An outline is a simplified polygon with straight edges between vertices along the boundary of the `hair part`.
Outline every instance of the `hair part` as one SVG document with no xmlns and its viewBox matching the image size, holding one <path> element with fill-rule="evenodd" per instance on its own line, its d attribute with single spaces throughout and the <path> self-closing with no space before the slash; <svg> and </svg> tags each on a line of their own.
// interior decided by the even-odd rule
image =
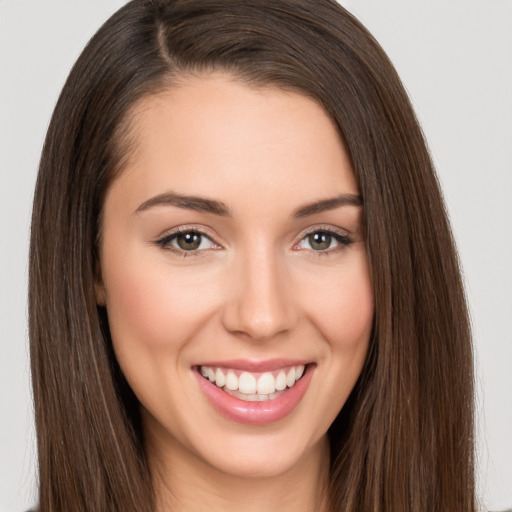
<svg viewBox="0 0 512 512">
<path fill-rule="evenodd" d="M 109 186 L 124 166 L 136 144 L 130 133 L 130 117 L 138 100 L 180 84 L 184 77 L 220 71 L 253 86 L 272 86 L 301 92 L 316 100 L 333 119 L 348 149 L 364 202 L 366 241 L 375 301 L 375 318 L 369 355 L 357 385 L 329 432 L 331 447 L 331 499 L 333 510 L 387 512 L 402 510 L 417 512 L 459 510 L 474 512 L 473 375 L 469 324 L 457 256 L 438 184 L 422 134 L 400 80 L 382 49 L 361 24 L 333 0 L 150 0 L 129 2 L 108 20 L 88 44 L 72 70 L 55 108 L 43 150 L 34 200 L 30 252 L 29 320 L 31 363 L 38 446 L 41 511 L 154 511 L 152 480 L 146 458 L 137 400 L 126 382 L 114 356 L 105 309 L 96 305 L 95 288 L 102 205 Z"/>
</svg>

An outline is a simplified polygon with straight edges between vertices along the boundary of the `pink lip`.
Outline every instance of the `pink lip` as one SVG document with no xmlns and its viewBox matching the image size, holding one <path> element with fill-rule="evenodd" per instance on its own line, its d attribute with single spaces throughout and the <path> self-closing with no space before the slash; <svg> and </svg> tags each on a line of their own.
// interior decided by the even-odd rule
<svg viewBox="0 0 512 512">
<path fill-rule="evenodd" d="M 281 395 L 274 399 L 261 402 L 255 402 L 243 401 L 228 394 L 200 375 L 199 371 L 194 371 L 200 387 L 202 391 L 213 406 L 225 417 L 235 422 L 253 425 L 263 425 L 272 423 L 282 419 L 292 412 L 302 399 L 310 383 L 316 365 L 308 364 L 304 374 L 293 387 L 287 389 Z M 210 363 L 206 366 L 222 366 L 240 368 L 240 364 L 234 365 L 235 361 L 229 361 L 228 365 L 221 365 L 220 362 Z M 263 371 L 270 371 L 270 368 L 276 369 L 272 366 L 265 365 Z M 262 365 L 255 364 L 258 370 L 262 371 Z M 285 364 L 280 367 L 291 365 L 288 359 Z M 252 371 L 248 367 L 244 365 L 243 370 Z"/>
<path fill-rule="evenodd" d="M 197 364 L 198 367 L 203 366 L 218 368 L 235 369 L 252 372 L 264 372 L 276 370 L 291 366 L 306 365 L 312 361 L 278 358 L 263 361 L 259 361 L 246 359 L 238 359 L 219 361 L 211 361 Z"/>
</svg>

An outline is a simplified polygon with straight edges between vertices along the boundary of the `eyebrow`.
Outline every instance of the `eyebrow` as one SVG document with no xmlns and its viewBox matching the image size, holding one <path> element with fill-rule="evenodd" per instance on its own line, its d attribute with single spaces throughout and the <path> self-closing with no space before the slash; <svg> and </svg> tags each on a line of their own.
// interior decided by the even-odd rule
<svg viewBox="0 0 512 512">
<path fill-rule="evenodd" d="M 223 216 L 230 216 L 230 211 L 226 204 L 220 201 L 202 197 L 192 196 L 169 192 L 152 197 L 145 201 L 136 209 L 135 213 L 141 212 L 157 206 L 171 206 Z M 318 201 L 308 204 L 297 209 L 293 212 L 293 217 L 298 218 L 302 218 L 344 206 L 352 206 L 359 207 L 363 205 L 362 199 L 359 195 L 351 194 L 343 194 L 336 197 Z"/>
<path fill-rule="evenodd" d="M 136 213 L 147 210 L 150 208 L 157 206 L 175 206 L 180 208 L 215 214 L 215 215 L 226 216 L 230 215 L 229 208 L 223 203 L 219 201 L 206 198 L 178 194 L 170 192 L 152 197 L 143 203 L 136 209 Z"/>
<path fill-rule="evenodd" d="M 343 206 L 350 206 L 361 207 L 363 204 L 362 198 L 358 195 L 352 194 L 343 194 L 336 197 L 318 201 L 309 204 L 299 208 L 294 212 L 293 216 L 296 218 L 301 218 L 337 208 Z"/>
</svg>

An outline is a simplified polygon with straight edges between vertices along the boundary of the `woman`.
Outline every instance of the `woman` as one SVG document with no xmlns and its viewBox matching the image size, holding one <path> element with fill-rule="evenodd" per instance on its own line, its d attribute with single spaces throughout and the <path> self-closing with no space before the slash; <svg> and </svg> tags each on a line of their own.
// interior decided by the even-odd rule
<svg viewBox="0 0 512 512">
<path fill-rule="evenodd" d="M 409 101 L 388 59 L 367 31 L 335 2 L 298 0 L 233 2 L 204 0 L 174 1 L 131 1 L 102 26 L 76 63 L 57 104 L 44 147 L 34 202 L 30 273 L 30 338 L 39 453 L 41 510 L 253 510 L 475 510 L 473 463 L 473 385 L 470 334 L 456 255 L 435 175 Z"/>
</svg>

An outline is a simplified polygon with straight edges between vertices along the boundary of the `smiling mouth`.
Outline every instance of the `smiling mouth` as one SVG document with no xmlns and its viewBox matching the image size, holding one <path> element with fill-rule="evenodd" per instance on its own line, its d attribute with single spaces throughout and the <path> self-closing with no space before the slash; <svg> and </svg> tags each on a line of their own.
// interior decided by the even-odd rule
<svg viewBox="0 0 512 512">
<path fill-rule="evenodd" d="M 317 363 L 295 360 L 275 359 L 264 361 L 236 360 L 204 363 L 195 365 L 193 369 L 201 391 L 210 404 L 224 417 L 235 422 L 256 426 L 271 424 L 285 418 L 296 409 L 307 391 L 314 375 Z"/>
<path fill-rule="evenodd" d="M 289 389 L 294 387 L 304 374 L 307 365 L 300 364 L 281 368 L 276 370 L 264 372 L 252 372 L 229 368 L 225 368 L 202 365 L 197 367 L 197 370 L 203 378 L 208 380 L 229 395 L 240 400 L 250 402 L 262 402 L 276 399 Z"/>
</svg>

